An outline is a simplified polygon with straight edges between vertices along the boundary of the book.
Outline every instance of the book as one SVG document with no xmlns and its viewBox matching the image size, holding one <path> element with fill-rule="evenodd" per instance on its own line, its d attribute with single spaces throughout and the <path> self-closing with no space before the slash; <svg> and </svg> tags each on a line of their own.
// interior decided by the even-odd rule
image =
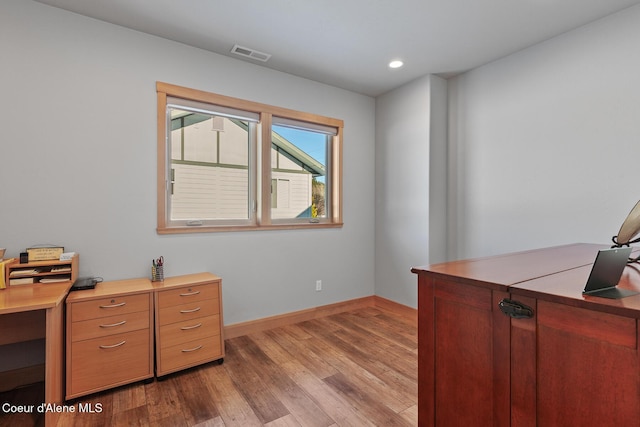
<svg viewBox="0 0 640 427">
<path fill-rule="evenodd" d="M 45 284 L 50 283 L 56 283 L 68 281 L 70 280 L 69 277 L 63 276 L 52 276 L 40 279 L 39 283 Z"/>
<path fill-rule="evenodd" d="M 9 282 L 10 285 L 18 285 L 33 284 L 34 282 L 34 278 L 32 277 L 27 277 L 23 278 L 18 278 L 10 279 Z"/>
<path fill-rule="evenodd" d="M 30 269 L 16 269 L 11 271 L 10 273 L 10 277 L 16 277 L 21 276 L 34 275 L 40 273 L 39 269 L 28 268 Z"/>
</svg>

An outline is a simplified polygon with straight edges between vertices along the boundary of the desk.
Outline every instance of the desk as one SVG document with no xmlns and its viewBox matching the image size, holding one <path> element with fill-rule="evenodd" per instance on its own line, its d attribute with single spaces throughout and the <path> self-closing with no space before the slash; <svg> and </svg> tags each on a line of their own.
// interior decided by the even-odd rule
<svg viewBox="0 0 640 427">
<path fill-rule="evenodd" d="M 431 265 L 412 269 L 418 276 L 418 405 L 420 426 L 557 426 L 598 425 L 637 426 L 640 418 L 640 356 L 639 347 L 640 295 L 617 300 L 581 295 L 598 250 L 607 246 L 576 244 L 491 257 Z M 504 299 L 516 301 L 534 309 L 530 317 L 512 318 L 500 311 L 499 304 Z M 627 266 L 618 287 L 640 290 L 640 270 Z"/>
<path fill-rule="evenodd" d="M 45 403 L 63 404 L 64 330 L 64 301 L 73 282 L 60 283 L 16 286 L 9 286 L 5 289 L 0 291 L 0 345 L 45 338 Z M 56 425 L 58 417 L 57 413 L 45 413 L 45 425 L 50 426 Z"/>
</svg>

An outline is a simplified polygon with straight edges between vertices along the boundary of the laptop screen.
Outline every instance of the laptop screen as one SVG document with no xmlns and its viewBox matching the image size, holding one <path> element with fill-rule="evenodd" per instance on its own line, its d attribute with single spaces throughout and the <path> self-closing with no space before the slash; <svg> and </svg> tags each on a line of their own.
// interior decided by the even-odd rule
<svg viewBox="0 0 640 427">
<path fill-rule="evenodd" d="M 584 289 L 583 293 L 590 293 L 604 289 L 616 287 L 627 264 L 628 259 L 632 251 L 631 247 L 604 249 L 599 251 Z"/>
</svg>

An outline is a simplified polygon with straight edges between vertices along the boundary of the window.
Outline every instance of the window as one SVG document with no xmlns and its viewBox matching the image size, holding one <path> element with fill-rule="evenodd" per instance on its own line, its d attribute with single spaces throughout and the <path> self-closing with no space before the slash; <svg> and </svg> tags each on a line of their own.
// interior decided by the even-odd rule
<svg viewBox="0 0 640 427">
<path fill-rule="evenodd" d="M 332 227 L 342 227 L 341 168 L 341 140 L 343 121 L 185 88 L 158 82 L 158 232 L 162 234 L 175 233 L 262 229 Z"/>
</svg>

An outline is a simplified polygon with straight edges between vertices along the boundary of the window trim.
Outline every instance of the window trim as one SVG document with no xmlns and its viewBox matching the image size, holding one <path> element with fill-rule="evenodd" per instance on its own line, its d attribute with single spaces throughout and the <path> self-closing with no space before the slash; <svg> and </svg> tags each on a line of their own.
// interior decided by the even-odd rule
<svg viewBox="0 0 640 427">
<path fill-rule="evenodd" d="M 342 184 L 343 167 L 342 158 L 342 148 L 343 120 L 293 110 L 183 87 L 156 81 L 157 103 L 157 234 L 168 234 L 199 233 L 230 231 L 290 229 L 336 228 L 343 227 Z M 180 226 L 169 225 L 167 207 L 167 187 L 170 183 L 170 179 L 167 175 L 167 164 L 168 158 L 166 112 L 168 97 L 172 97 L 255 113 L 259 115 L 256 171 L 250 176 L 256 189 L 257 208 L 254 221 L 246 225 L 237 224 L 231 225 Z M 329 194 L 331 211 L 326 217 L 317 222 L 300 222 L 299 220 L 271 219 L 271 125 L 274 117 L 283 118 L 336 129 L 336 134 L 332 139 L 330 152 L 332 157 L 328 160 L 331 185 Z"/>
</svg>

